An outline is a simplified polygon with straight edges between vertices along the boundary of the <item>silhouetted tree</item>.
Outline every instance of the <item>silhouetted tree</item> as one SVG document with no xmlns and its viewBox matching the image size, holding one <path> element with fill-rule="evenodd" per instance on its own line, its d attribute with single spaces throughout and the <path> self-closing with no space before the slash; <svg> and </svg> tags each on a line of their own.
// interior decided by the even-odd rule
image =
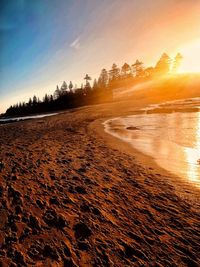
<svg viewBox="0 0 200 267">
<path fill-rule="evenodd" d="M 147 67 L 149 68 L 144 69 L 144 76 L 147 77 L 152 77 L 155 71 L 156 70 L 152 67 Z"/>
<path fill-rule="evenodd" d="M 139 77 L 143 76 L 143 72 L 144 68 L 143 67 L 143 63 L 141 61 L 137 60 L 136 60 L 134 64 L 132 66 L 132 70 L 133 74 L 135 77 Z"/>
<path fill-rule="evenodd" d="M 34 94 L 33 98 L 33 102 L 32 100 L 33 106 L 35 106 L 37 105 L 37 98 Z"/>
<path fill-rule="evenodd" d="M 99 89 L 98 88 L 98 84 L 96 79 L 94 79 L 93 86 L 93 90 Z"/>
<path fill-rule="evenodd" d="M 126 77 L 130 75 L 131 71 L 131 67 L 126 63 L 122 66 L 121 70 L 122 76 Z"/>
<path fill-rule="evenodd" d="M 102 70 L 98 79 L 98 87 L 101 88 L 106 88 L 108 84 L 108 79 L 109 79 L 107 70 L 105 68 L 103 69 Z"/>
<path fill-rule="evenodd" d="M 72 91 L 73 87 L 73 85 L 71 81 L 70 80 L 69 86 L 69 90 Z"/>
<path fill-rule="evenodd" d="M 50 102 L 53 103 L 53 95 L 51 93 L 50 98 Z"/>
<path fill-rule="evenodd" d="M 46 103 L 50 102 L 49 101 L 49 98 L 47 94 L 46 93 L 43 99 L 43 102 Z"/>
<path fill-rule="evenodd" d="M 171 59 L 167 54 L 163 54 L 160 59 L 157 63 L 155 68 L 151 67 L 144 69 L 143 63 L 138 60 L 132 65 L 132 71 L 134 74 L 133 76 L 131 72 L 131 67 L 126 62 L 121 69 L 121 74 L 119 69 L 116 64 L 113 64 L 111 69 L 108 73 L 106 69 L 102 69 L 99 77 L 97 82 L 95 78 L 93 85 L 93 90 L 91 90 L 90 82 L 91 78 L 87 73 L 84 78 L 86 82 L 84 87 L 83 83 L 80 88 L 74 87 L 71 80 L 68 87 L 66 82 L 64 81 L 60 89 L 59 89 L 58 85 L 53 95 L 45 94 L 41 102 L 36 96 L 29 98 L 28 103 L 20 102 L 16 104 L 9 107 L 6 112 L 6 115 L 12 116 L 53 111 L 58 110 L 69 108 L 77 107 L 90 104 L 107 102 L 113 100 L 113 90 L 120 87 L 122 88 L 149 79 L 154 76 L 155 73 L 160 74 L 165 74 L 169 72 L 171 68 Z M 178 53 L 175 58 L 173 64 L 172 70 L 177 71 L 182 59 L 181 53 Z"/>
<path fill-rule="evenodd" d="M 33 99 L 29 98 L 28 106 L 32 106 L 32 100 Z"/>
<path fill-rule="evenodd" d="M 179 53 L 178 52 L 174 59 L 172 70 L 172 72 L 177 72 L 182 62 L 183 58 L 183 56 Z"/>
<path fill-rule="evenodd" d="M 63 83 L 60 89 L 60 95 L 65 95 L 67 91 L 68 88 L 66 83 L 64 80 Z"/>
<path fill-rule="evenodd" d="M 118 80 L 120 76 L 120 70 L 115 63 L 112 65 L 111 71 L 110 69 L 109 74 L 109 79 L 111 82 L 114 81 Z"/>
<path fill-rule="evenodd" d="M 86 76 L 84 78 L 86 81 L 85 88 L 86 90 L 90 90 L 91 88 L 91 86 L 89 82 L 91 79 L 91 78 L 87 73 Z"/>
<path fill-rule="evenodd" d="M 59 87 L 58 86 L 58 84 L 54 93 L 54 98 L 57 99 L 60 97 L 61 93 Z"/>
<path fill-rule="evenodd" d="M 163 53 L 160 59 L 157 63 L 155 69 L 156 73 L 161 74 L 166 74 L 170 72 L 171 64 L 171 58 L 165 53 Z"/>
</svg>

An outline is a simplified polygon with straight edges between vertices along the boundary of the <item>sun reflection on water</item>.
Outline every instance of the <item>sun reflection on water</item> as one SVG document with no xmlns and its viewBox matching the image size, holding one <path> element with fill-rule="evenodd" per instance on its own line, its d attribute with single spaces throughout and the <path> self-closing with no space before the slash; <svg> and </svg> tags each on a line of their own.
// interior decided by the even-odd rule
<svg viewBox="0 0 200 267">
<path fill-rule="evenodd" d="M 200 111 L 198 112 L 176 112 L 168 114 L 155 114 L 143 115 L 145 114 L 131 116 L 122 118 L 117 118 L 112 121 L 107 129 L 109 133 L 131 144 L 135 148 L 145 154 L 154 158 L 155 161 L 163 168 L 185 179 L 185 183 L 191 183 L 200 189 L 200 115 Z M 129 131 L 128 127 L 133 128 Z"/>
<path fill-rule="evenodd" d="M 185 148 L 184 151 L 186 159 L 187 163 L 188 161 L 187 170 L 187 175 L 189 180 L 194 183 L 200 183 L 200 175 L 199 171 L 200 167 L 200 113 L 199 111 L 196 120 L 196 122 L 194 126 L 195 131 L 194 131 L 195 149 Z"/>
</svg>

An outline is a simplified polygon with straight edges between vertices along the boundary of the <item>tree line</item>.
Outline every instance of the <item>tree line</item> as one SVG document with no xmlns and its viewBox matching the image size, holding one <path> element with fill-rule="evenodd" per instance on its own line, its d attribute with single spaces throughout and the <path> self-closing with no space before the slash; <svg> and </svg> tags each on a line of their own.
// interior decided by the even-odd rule
<svg viewBox="0 0 200 267">
<path fill-rule="evenodd" d="M 79 88 L 70 81 L 68 85 L 65 80 L 59 88 L 58 84 L 53 94 L 45 94 L 42 100 L 35 96 L 33 98 L 29 98 L 29 102 L 21 102 L 10 106 L 6 111 L 5 116 L 20 116 L 24 115 L 44 112 L 48 112 L 78 107 L 86 105 L 108 102 L 113 100 L 113 90 L 120 87 L 127 83 L 131 85 L 164 75 L 177 72 L 181 64 L 182 56 L 179 52 L 173 60 L 164 52 L 154 67 L 145 68 L 143 62 L 137 60 L 131 65 L 124 63 L 122 67 L 120 68 L 114 63 L 109 71 L 102 69 L 98 79 L 94 79 L 93 85 L 91 87 L 91 78 L 87 73 L 84 78 L 85 82 Z"/>
</svg>

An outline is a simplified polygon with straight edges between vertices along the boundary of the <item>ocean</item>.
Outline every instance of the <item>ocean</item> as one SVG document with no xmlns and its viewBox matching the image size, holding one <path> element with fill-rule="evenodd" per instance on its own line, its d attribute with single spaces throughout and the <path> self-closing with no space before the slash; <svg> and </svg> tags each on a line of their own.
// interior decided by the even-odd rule
<svg viewBox="0 0 200 267">
<path fill-rule="evenodd" d="M 180 177 L 186 179 L 184 180 L 200 188 L 200 98 L 195 98 L 162 103 L 149 106 L 146 108 L 141 110 L 141 114 L 134 115 L 107 120 L 104 124 L 106 132 L 130 144 L 134 148 L 143 153 L 153 158 L 159 166 Z"/>
<path fill-rule="evenodd" d="M 48 113 L 48 114 L 32 115 L 28 116 L 14 117 L 4 118 L 0 119 L 0 124 L 5 124 L 7 123 L 20 121 L 25 120 L 34 119 L 46 117 L 56 115 L 59 113 Z"/>
</svg>

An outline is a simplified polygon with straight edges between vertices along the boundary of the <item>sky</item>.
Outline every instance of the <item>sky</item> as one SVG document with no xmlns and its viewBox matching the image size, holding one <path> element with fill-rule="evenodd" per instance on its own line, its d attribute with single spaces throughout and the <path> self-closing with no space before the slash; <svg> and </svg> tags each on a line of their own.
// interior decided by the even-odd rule
<svg viewBox="0 0 200 267">
<path fill-rule="evenodd" d="M 102 68 L 109 69 L 114 62 L 120 67 L 124 63 L 133 64 L 136 59 L 143 60 L 145 67 L 154 66 L 163 52 L 173 56 L 178 52 L 186 53 L 185 71 L 192 56 L 193 70 L 200 69 L 200 59 L 197 54 L 200 49 L 200 0 L 33 0 L 0 0 L 0 113 L 5 111 L 12 104 L 22 101 L 26 101 L 34 95 L 41 97 L 46 93 L 53 93 L 57 85 L 61 85 L 64 80 L 68 83 L 71 81 L 79 86 L 84 82 L 83 78 L 87 72 L 93 79 L 97 78 Z"/>
</svg>

